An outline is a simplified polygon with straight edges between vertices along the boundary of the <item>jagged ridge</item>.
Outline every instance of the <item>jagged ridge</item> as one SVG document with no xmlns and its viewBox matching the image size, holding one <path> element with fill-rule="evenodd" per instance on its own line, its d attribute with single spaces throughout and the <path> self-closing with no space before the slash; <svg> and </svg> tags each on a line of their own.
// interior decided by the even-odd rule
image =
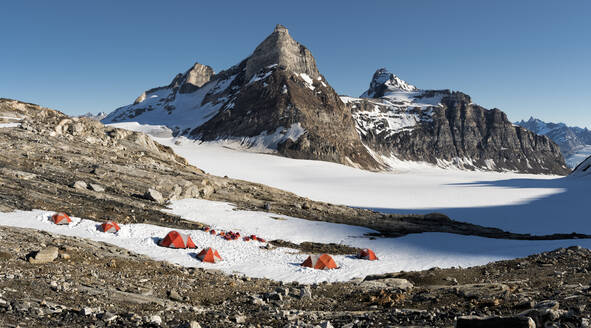
<svg viewBox="0 0 591 328">
<path fill-rule="evenodd" d="M 446 167 L 453 166 L 470 169 L 506 170 L 532 173 L 565 174 L 569 172 L 557 145 L 548 138 L 514 125 L 508 120 L 506 114 L 498 109 L 486 109 L 473 103 L 468 95 L 447 90 L 420 90 L 412 86 L 383 69 L 379 69 L 374 75 L 369 89 L 359 98 L 343 97 L 344 101 L 350 104 L 357 123 L 357 128 L 365 145 L 386 162 L 392 162 L 396 160 L 423 161 Z"/>
</svg>

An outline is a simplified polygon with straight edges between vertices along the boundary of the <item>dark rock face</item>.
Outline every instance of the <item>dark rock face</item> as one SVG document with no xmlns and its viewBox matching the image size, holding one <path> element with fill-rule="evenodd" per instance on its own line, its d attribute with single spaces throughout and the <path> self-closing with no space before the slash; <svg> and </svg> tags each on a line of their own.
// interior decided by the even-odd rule
<svg viewBox="0 0 591 328">
<path fill-rule="evenodd" d="M 506 170 L 531 173 L 558 174 L 563 175 L 569 172 L 558 146 L 547 137 L 538 135 L 526 129 L 512 124 L 507 118 L 506 114 L 497 108 L 489 110 L 472 103 L 469 96 L 460 92 L 451 92 L 447 90 L 408 91 L 397 88 L 381 88 L 372 84 L 372 87 L 382 95 L 379 99 L 354 99 L 348 98 L 347 102 L 351 104 L 363 142 L 378 154 L 403 160 L 428 162 L 442 166 L 455 166 L 470 169 L 480 169 L 501 171 Z"/>
<path fill-rule="evenodd" d="M 523 127 L 535 133 L 547 136 L 559 146 L 566 160 L 567 166 L 571 168 L 575 167 L 591 154 L 591 131 L 586 128 L 568 126 L 563 123 L 548 123 L 532 117 L 527 121 L 523 120 L 515 123 L 515 124 Z"/>
<path fill-rule="evenodd" d="M 251 83 L 243 84 L 233 100 L 233 108 L 222 111 L 207 122 L 191 131 L 190 135 L 201 140 L 213 140 L 235 136 L 243 136 L 242 141 L 248 146 L 252 146 L 263 142 L 266 146 L 275 147 L 279 153 L 292 158 L 324 160 L 369 169 L 379 168 L 378 164 L 365 150 L 354 127 L 350 109 L 344 105 L 334 90 L 320 76 L 310 84 L 300 75 L 280 66 L 258 73 L 267 78 Z M 239 75 L 235 81 L 241 80 Z"/>
<path fill-rule="evenodd" d="M 319 72 L 311 52 L 305 47 L 292 39 L 285 27 L 278 25 L 273 32 L 254 50 L 253 54 L 237 65 L 214 75 L 210 67 L 196 64 L 184 74 L 177 75 L 169 86 L 146 91 L 133 105 L 118 108 L 102 122 L 109 123 L 128 121 L 137 121 L 141 123 L 166 125 L 174 131 L 175 135 L 183 135 L 206 141 L 228 139 L 240 142 L 243 146 L 270 149 L 282 155 L 295 158 L 322 160 L 373 170 L 384 168 L 367 152 L 356 131 L 350 108 L 344 104 L 334 90 Z"/>
<path fill-rule="evenodd" d="M 107 116 L 102 123 L 134 121 L 144 124 L 167 125 L 176 136 L 181 135 L 205 141 L 220 140 L 238 141 L 242 146 L 273 151 L 288 157 L 329 161 L 371 170 L 387 169 L 390 159 L 428 162 L 443 166 L 454 166 L 471 169 L 562 174 L 568 173 L 558 147 L 547 138 L 536 135 L 522 128 L 513 126 L 499 109 L 488 110 L 472 103 L 467 95 L 447 90 L 421 90 L 382 68 L 374 74 L 369 90 L 362 95 L 363 99 L 339 97 L 317 69 L 314 58 L 308 49 L 291 38 L 287 29 L 279 24 L 272 33 L 243 62 L 217 74 L 208 66 L 196 64 L 183 74 L 178 74 L 168 86 L 147 90 L 131 105 L 119 108 Z"/>
</svg>

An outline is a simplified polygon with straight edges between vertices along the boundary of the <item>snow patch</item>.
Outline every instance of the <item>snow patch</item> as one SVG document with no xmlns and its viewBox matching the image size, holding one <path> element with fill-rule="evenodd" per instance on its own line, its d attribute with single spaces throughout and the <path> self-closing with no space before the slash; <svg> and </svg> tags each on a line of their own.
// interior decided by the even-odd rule
<svg viewBox="0 0 591 328">
<path fill-rule="evenodd" d="M 313 80 L 310 76 L 305 73 L 300 73 L 299 75 L 304 81 L 306 85 L 310 90 L 314 90 L 315 88 L 313 85 Z"/>
</svg>

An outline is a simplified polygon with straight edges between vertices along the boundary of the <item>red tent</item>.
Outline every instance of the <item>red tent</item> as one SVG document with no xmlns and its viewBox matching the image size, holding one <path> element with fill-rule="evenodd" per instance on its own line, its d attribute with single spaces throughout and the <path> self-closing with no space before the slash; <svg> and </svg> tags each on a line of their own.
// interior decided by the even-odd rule
<svg viewBox="0 0 591 328">
<path fill-rule="evenodd" d="M 326 254 L 320 255 L 310 255 L 300 266 L 309 267 L 315 269 L 327 270 L 328 269 L 336 269 L 337 267 L 336 263 L 330 255 Z"/>
<path fill-rule="evenodd" d="M 212 248 L 208 248 L 204 249 L 197 255 L 198 259 L 202 261 L 202 262 L 215 263 L 221 260 L 223 260 L 218 252 L 218 251 Z"/>
<path fill-rule="evenodd" d="M 165 238 L 160 241 L 159 244 L 160 246 L 174 248 L 196 248 L 195 244 L 192 240 L 190 236 L 178 232 L 173 230 L 168 233 Z"/>
<path fill-rule="evenodd" d="M 104 232 L 111 233 L 115 233 L 120 230 L 120 228 L 118 224 L 116 222 L 112 221 L 108 221 L 101 224 L 101 231 Z"/>
<path fill-rule="evenodd" d="M 51 217 L 52 222 L 53 222 L 58 225 L 67 225 L 72 222 L 72 221 L 69 216 L 66 213 L 60 212 L 55 214 Z"/>
<path fill-rule="evenodd" d="M 362 249 L 358 254 L 357 256 L 359 259 L 363 259 L 373 261 L 378 260 L 378 259 L 375 253 L 370 249 Z"/>
</svg>

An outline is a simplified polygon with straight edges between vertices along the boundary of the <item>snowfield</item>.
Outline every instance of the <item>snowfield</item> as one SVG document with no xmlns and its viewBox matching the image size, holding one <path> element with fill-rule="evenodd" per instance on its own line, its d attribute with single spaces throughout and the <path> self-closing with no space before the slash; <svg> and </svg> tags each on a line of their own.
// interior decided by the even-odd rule
<svg viewBox="0 0 591 328">
<path fill-rule="evenodd" d="M 192 164 L 212 174 L 257 182 L 289 191 L 316 200 L 358 207 L 370 208 L 389 213 L 418 213 L 441 212 L 456 220 L 504 229 L 513 232 L 537 234 L 570 233 L 574 232 L 591 234 L 591 223 L 586 219 L 591 208 L 585 197 L 591 190 L 591 184 L 588 177 L 566 177 L 478 171 L 467 171 L 454 168 L 442 169 L 427 163 L 407 162 L 398 160 L 389 162 L 395 169 L 391 172 L 371 172 L 329 162 L 291 159 L 271 154 L 264 154 L 247 151 L 239 145 L 226 142 L 216 142 L 204 143 L 183 138 L 154 138 L 157 142 L 172 147 L 176 153 L 184 157 Z M 149 133 L 155 127 L 131 123 L 110 124 L 114 126 Z"/>
<path fill-rule="evenodd" d="M 591 186 L 590 174 L 581 166 L 581 173 L 568 177 L 543 176 L 443 169 L 423 163 L 397 161 L 393 172 L 370 172 L 328 162 L 289 159 L 271 154 L 244 151 L 240 143 L 224 142 L 201 143 L 183 138 L 174 138 L 168 128 L 131 122 L 111 125 L 151 134 L 156 141 L 171 147 L 191 163 L 213 174 L 257 182 L 284 189 L 316 200 L 376 209 L 386 212 L 442 212 L 454 219 L 523 233 L 544 234 L 577 232 L 591 234 L 591 223 L 588 218 L 591 207 L 587 200 Z M 370 238 L 365 235 L 374 231 L 362 227 L 306 220 L 270 213 L 235 210 L 231 204 L 195 199 L 173 201 L 167 211 L 187 219 L 208 224 L 217 230 L 238 231 L 243 235 L 255 234 L 268 240 L 280 239 L 296 243 L 304 242 L 335 243 L 374 250 L 381 260 L 371 262 L 348 256 L 333 256 L 340 269 L 327 271 L 303 268 L 299 265 L 308 256 L 290 248 L 262 249 L 260 242 L 229 241 L 202 231 L 187 231 L 198 246 L 198 250 L 181 250 L 158 247 L 156 242 L 172 229 L 144 224 L 122 225 L 118 234 L 107 234 L 97 231 L 98 222 L 77 218 L 68 226 L 57 226 L 48 221 L 50 212 L 36 210 L 0 213 L 0 225 L 30 228 L 106 242 L 152 257 L 185 266 L 216 268 L 228 273 L 241 273 L 249 276 L 307 283 L 350 280 L 371 274 L 428 269 L 432 267 L 474 266 L 575 245 L 591 248 L 591 240 L 523 241 L 493 239 L 440 233 L 415 234 L 399 238 Z M 204 247 L 217 248 L 225 261 L 215 264 L 202 263 L 194 257 Z"/>
<path fill-rule="evenodd" d="M 360 227 L 305 220 L 263 212 L 235 211 L 232 205 L 226 203 L 194 199 L 174 201 L 168 211 L 188 219 L 210 224 L 217 230 L 236 231 L 246 234 L 255 234 L 268 240 L 279 239 L 293 242 L 312 241 L 324 243 L 338 243 L 356 247 L 373 249 L 379 258 L 378 262 L 361 260 L 351 256 L 333 256 L 340 268 L 333 270 L 317 270 L 300 267 L 307 255 L 288 248 L 262 249 L 263 242 L 226 241 L 221 238 L 200 230 L 178 230 L 189 234 L 198 248 L 189 250 L 165 248 L 157 245 L 157 241 L 173 229 L 146 224 L 122 224 L 120 232 L 113 234 L 100 232 L 97 228 L 101 222 L 72 217 L 73 222 L 66 226 L 56 225 L 48 220 L 53 213 L 41 210 L 0 213 L 1 225 L 35 229 L 63 235 L 79 237 L 109 243 L 158 260 L 166 261 L 189 267 L 215 268 L 229 274 L 238 273 L 253 277 L 274 279 L 280 281 L 296 281 L 307 284 L 325 281 L 344 281 L 372 274 L 428 269 L 432 267 L 471 266 L 483 264 L 498 260 L 513 258 L 573 245 L 591 248 L 591 240 L 565 241 L 511 241 L 437 233 L 411 235 L 400 238 L 379 238 L 372 240 L 363 235 L 373 230 Z M 217 248 L 224 260 L 215 264 L 203 263 L 196 259 L 196 254 L 205 247 Z"/>
</svg>

